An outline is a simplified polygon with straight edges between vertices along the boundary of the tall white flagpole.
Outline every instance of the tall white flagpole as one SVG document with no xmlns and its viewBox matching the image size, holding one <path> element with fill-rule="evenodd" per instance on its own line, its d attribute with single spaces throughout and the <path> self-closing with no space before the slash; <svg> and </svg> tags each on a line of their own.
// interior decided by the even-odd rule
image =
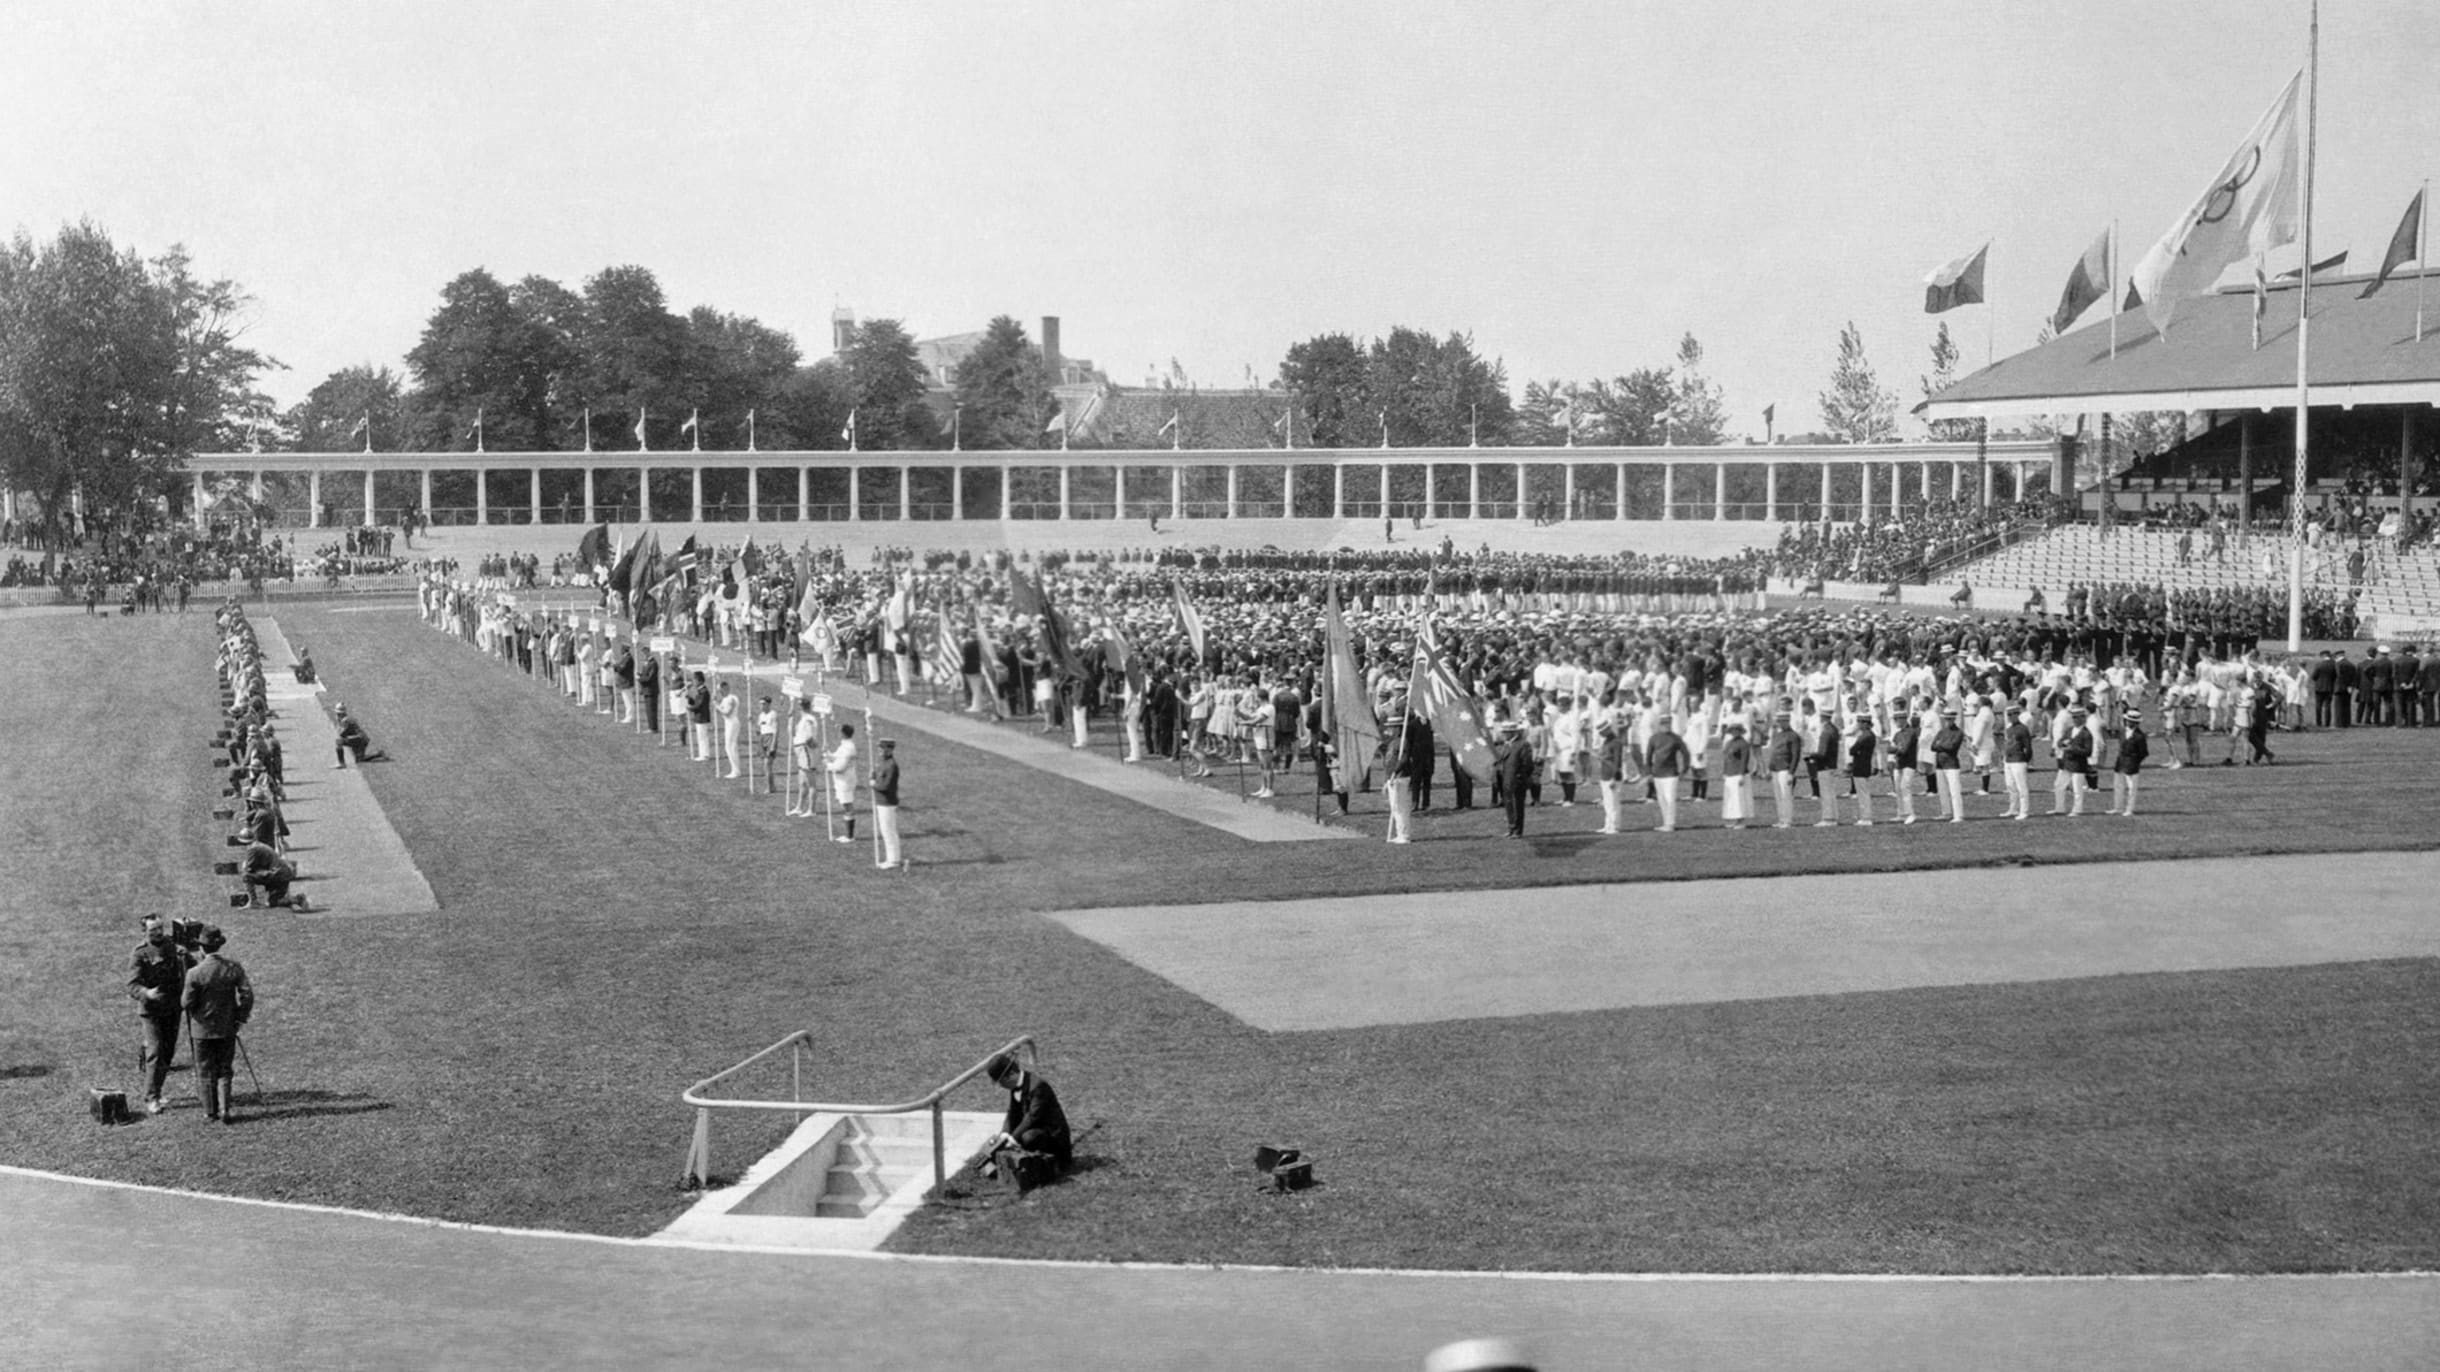
<svg viewBox="0 0 2440 1372">
<path fill-rule="evenodd" d="M 2302 247 L 2303 257 L 2300 282 L 2297 339 L 2297 388 L 2294 434 L 2294 467 L 2290 501 L 2288 652 L 2301 652 L 2304 554 L 2304 497 L 2308 474 L 2309 428 L 2309 308 L 2313 259 L 2312 224 L 2318 92 L 2318 0 L 2312 0 L 2309 34 L 2307 122 L 2303 171 Z"/>
<path fill-rule="evenodd" d="M 2109 356 L 2114 360 L 2118 346 L 2118 316 L 2121 311 L 2122 298 L 2117 291 L 2118 267 L 2118 224 L 2114 217 L 2110 224 L 2105 249 L 2105 273 L 2108 277 L 2105 307 L 2109 310 L 2110 326 Z"/>
<path fill-rule="evenodd" d="M 2415 340 L 2420 345 L 2424 331 L 2424 281 L 2430 269 L 2429 250 L 2429 231 L 2431 212 L 2429 197 L 2429 182 L 2428 177 L 2422 184 L 2418 199 L 2417 294 Z"/>
</svg>

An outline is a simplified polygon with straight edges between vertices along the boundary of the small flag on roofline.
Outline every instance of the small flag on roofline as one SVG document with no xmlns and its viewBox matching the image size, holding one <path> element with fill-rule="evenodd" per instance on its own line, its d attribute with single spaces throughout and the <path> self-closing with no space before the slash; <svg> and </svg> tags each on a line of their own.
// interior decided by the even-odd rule
<svg viewBox="0 0 2440 1372">
<path fill-rule="evenodd" d="M 2385 252 L 2383 262 L 2374 280 L 2360 293 L 2359 298 L 2368 298 L 2380 290 L 2396 269 L 2410 261 L 2419 262 L 2422 217 L 2425 203 L 2425 191 L 2420 188 L 2412 199 Z"/>
<path fill-rule="evenodd" d="M 2072 268 L 2051 321 L 2054 335 L 2064 335 L 2081 315 L 2093 304 L 2106 298 L 2110 290 L 2109 243 L 2110 233 L 2106 228 L 2079 258 Z"/>
<path fill-rule="evenodd" d="M 1985 303 L 1984 284 L 1988 250 L 1991 244 L 1987 242 L 1973 253 L 1945 264 L 1926 277 L 1925 312 L 1934 315 L 1967 304 Z"/>
</svg>

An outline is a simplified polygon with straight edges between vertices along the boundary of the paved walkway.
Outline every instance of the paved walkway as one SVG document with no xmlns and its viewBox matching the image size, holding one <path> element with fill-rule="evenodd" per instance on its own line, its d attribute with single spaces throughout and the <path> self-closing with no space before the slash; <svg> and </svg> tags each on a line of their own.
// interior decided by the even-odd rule
<svg viewBox="0 0 2440 1372">
<path fill-rule="evenodd" d="M 2440 1356 L 2440 1277 L 2019 1280 L 1559 1277 L 1181 1268 L 748 1253 L 444 1225 L 78 1182 L 0 1167 L 0 1361 L 50 1368 L 121 1367 L 167 1356 L 182 1366 L 551 1367 L 806 1366 L 884 1369 L 1319 1368 L 1412 1372 L 1435 1345 L 1484 1333 L 1523 1337 L 1548 1372 L 1629 1367 L 1875 1369 L 2429 1368 Z"/>
<path fill-rule="evenodd" d="M 1263 1030 L 1305 1030 L 1863 991 L 2440 955 L 2440 921 L 2432 918 L 2432 893 L 2440 888 L 2440 852 L 2091 864 L 2039 877 L 2004 869 L 1660 883 L 1074 911 L 1051 917 Z M 2044 898 L 2044 883 L 2073 898 Z"/>
<path fill-rule="evenodd" d="M 345 770 L 334 769 L 337 727 L 321 702 L 326 684 L 300 685 L 286 667 L 296 657 L 278 624 L 268 616 L 256 616 L 253 623 L 264 654 L 266 693 L 283 745 L 292 851 L 301 876 L 298 888 L 314 907 L 304 918 L 379 916 L 431 912 L 440 908 L 436 897 L 372 792 L 362 770 L 351 762 Z"/>
</svg>

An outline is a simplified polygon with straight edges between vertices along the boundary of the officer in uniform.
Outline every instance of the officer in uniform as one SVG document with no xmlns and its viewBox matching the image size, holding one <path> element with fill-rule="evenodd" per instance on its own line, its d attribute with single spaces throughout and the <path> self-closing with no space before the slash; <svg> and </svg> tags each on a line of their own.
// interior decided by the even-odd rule
<svg viewBox="0 0 2440 1372">
<path fill-rule="evenodd" d="M 900 770 L 895 754 L 896 741 L 892 739 L 877 740 L 878 755 L 871 781 L 871 799 L 876 829 L 882 848 L 882 856 L 877 866 L 884 870 L 904 867 L 898 819 Z"/>
<path fill-rule="evenodd" d="M 142 1034 L 140 1063 L 145 1082 L 145 1108 L 154 1115 L 166 1108 L 161 1096 L 173 1061 L 182 1015 L 182 996 L 185 977 L 190 964 L 187 952 L 176 943 L 170 924 L 157 912 L 143 916 L 144 942 L 135 950 L 127 994 L 136 1002 Z"/>
</svg>

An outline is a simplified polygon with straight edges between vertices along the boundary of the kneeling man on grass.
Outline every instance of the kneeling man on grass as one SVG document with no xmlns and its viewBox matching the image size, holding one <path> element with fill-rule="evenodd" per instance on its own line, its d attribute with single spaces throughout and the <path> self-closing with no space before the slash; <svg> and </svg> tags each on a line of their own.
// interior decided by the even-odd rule
<svg viewBox="0 0 2440 1372">
<path fill-rule="evenodd" d="M 1072 1141 L 1068 1123 L 1053 1088 L 1034 1072 L 1024 1069 L 1012 1055 L 1001 1052 L 988 1061 L 985 1073 L 1010 1095 L 1002 1132 L 990 1142 L 991 1161 L 983 1168 L 983 1175 L 1010 1178 L 1022 1191 L 1055 1178 L 1072 1163 Z"/>
</svg>

